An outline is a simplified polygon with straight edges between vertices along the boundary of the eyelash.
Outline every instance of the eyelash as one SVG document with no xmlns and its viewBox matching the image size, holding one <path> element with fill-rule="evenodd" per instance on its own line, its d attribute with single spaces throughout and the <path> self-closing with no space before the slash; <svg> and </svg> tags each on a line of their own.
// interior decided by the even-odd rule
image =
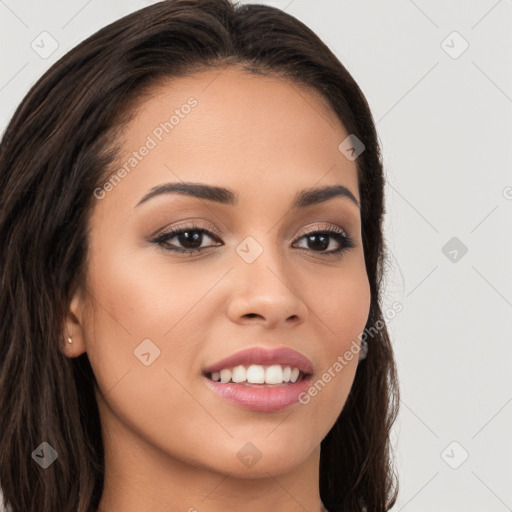
<svg viewBox="0 0 512 512">
<path fill-rule="evenodd" d="M 168 243 L 169 240 L 177 236 L 186 232 L 197 232 L 206 235 L 216 241 L 218 241 L 218 237 L 209 231 L 194 224 L 172 228 L 156 237 L 151 242 L 158 245 L 164 250 L 170 252 L 184 254 L 191 254 L 198 253 L 209 248 L 189 249 L 171 248 Z M 317 253 L 329 256 L 336 256 L 340 257 L 344 252 L 356 246 L 352 239 L 346 235 L 344 231 L 335 227 L 312 231 L 302 234 L 298 241 L 308 236 L 315 235 L 326 235 L 335 239 L 339 244 L 341 248 L 327 252 L 321 251 L 315 251 L 311 249 L 304 249 Z"/>
</svg>

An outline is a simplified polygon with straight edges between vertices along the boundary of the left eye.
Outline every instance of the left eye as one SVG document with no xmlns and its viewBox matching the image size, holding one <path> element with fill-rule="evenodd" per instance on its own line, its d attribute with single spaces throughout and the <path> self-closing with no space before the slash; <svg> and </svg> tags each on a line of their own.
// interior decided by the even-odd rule
<svg viewBox="0 0 512 512">
<path fill-rule="evenodd" d="M 194 226 L 190 226 L 188 227 L 182 227 L 173 229 L 158 236 L 153 242 L 161 246 L 165 250 L 180 253 L 194 253 L 199 252 L 204 248 L 201 248 L 204 235 L 215 240 L 219 240 L 217 237 L 205 229 Z M 168 242 L 175 238 L 176 238 L 183 247 L 184 248 L 177 248 Z"/>
<path fill-rule="evenodd" d="M 160 235 L 155 239 L 152 242 L 161 246 L 164 250 L 177 253 L 198 253 L 209 247 L 214 247 L 215 245 L 210 245 L 205 247 L 201 247 L 205 237 L 219 242 L 217 245 L 223 245 L 219 238 L 208 230 L 195 226 L 174 228 L 169 231 Z M 339 254 L 355 246 L 352 239 L 345 234 L 342 230 L 332 229 L 324 229 L 307 233 L 298 238 L 298 241 L 304 240 L 307 246 L 299 248 L 327 255 Z M 182 247 L 177 247 L 169 242 L 174 238 Z M 326 251 L 332 244 L 333 239 L 337 244 L 337 248 L 332 248 Z"/>
</svg>

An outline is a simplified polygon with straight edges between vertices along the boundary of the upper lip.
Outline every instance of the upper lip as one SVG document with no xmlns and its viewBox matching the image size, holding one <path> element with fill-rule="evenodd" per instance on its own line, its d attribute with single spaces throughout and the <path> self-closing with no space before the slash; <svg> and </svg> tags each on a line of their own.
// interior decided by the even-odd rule
<svg viewBox="0 0 512 512">
<path fill-rule="evenodd" d="M 269 349 L 261 347 L 255 347 L 240 351 L 217 362 L 205 368 L 202 372 L 207 373 L 217 372 L 223 369 L 232 368 L 239 365 L 248 365 L 252 364 L 263 365 L 268 365 L 279 364 L 286 366 L 296 367 L 305 374 L 311 374 L 313 370 L 313 365 L 309 359 L 295 350 L 286 347 Z"/>
</svg>

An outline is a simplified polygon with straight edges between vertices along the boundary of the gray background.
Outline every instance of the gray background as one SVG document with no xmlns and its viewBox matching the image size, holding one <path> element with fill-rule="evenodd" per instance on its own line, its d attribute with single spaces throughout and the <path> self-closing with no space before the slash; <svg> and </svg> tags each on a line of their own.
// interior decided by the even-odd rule
<svg viewBox="0 0 512 512">
<path fill-rule="evenodd" d="M 404 308 L 389 324 L 396 351 L 402 391 L 401 412 L 393 434 L 400 480 L 399 501 L 393 510 L 416 511 L 512 511 L 512 393 L 510 365 L 512 358 L 512 286 L 510 268 L 512 257 L 512 71 L 512 1 L 433 1 L 279 0 L 254 2 L 277 6 L 306 23 L 324 40 L 356 79 L 370 103 L 382 144 L 387 177 L 385 230 L 390 254 L 384 309 L 398 300 Z M 0 0 L 0 127 L 2 132 L 23 96 L 49 66 L 87 36 L 121 16 L 153 2 L 141 1 L 60 0 L 56 1 Z M 47 31 L 59 46 L 50 56 L 38 54 L 31 45 L 51 51 L 51 40 L 40 33 Z"/>
</svg>

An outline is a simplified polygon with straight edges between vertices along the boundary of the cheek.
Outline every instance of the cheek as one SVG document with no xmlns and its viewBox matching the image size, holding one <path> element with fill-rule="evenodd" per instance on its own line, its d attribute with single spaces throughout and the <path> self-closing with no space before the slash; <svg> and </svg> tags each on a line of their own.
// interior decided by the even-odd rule
<svg viewBox="0 0 512 512">
<path fill-rule="evenodd" d="M 169 384 L 170 378 L 162 368 L 190 368 L 192 356 L 190 339 L 200 339 L 202 327 L 196 316 L 200 310 L 201 300 L 214 283 L 215 276 L 209 278 L 190 280 L 190 276 L 180 272 L 166 272 L 168 283 L 161 272 L 158 276 L 153 266 L 139 264 L 137 259 L 113 253 L 97 258 L 91 262 L 88 289 L 90 298 L 85 329 L 88 356 L 103 393 L 113 387 L 129 370 L 129 377 L 132 381 L 140 371 L 146 373 L 139 377 L 148 383 L 147 392 L 151 394 L 151 389 L 162 389 Z M 155 378 L 155 368 L 161 373 L 163 382 L 150 380 Z M 150 366 L 143 365 L 150 360 Z"/>
<path fill-rule="evenodd" d="M 198 317 L 201 312 L 201 299 L 215 282 L 213 277 L 195 280 L 193 284 L 182 272 L 168 272 L 169 284 L 162 282 L 162 275 L 155 277 L 155 268 L 142 265 L 128 258 L 98 258 L 91 265 L 89 288 L 91 299 L 86 322 L 87 353 L 101 393 L 106 398 L 96 395 L 104 417 L 109 417 L 107 410 L 112 411 L 133 431 L 162 447 L 166 442 L 162 433 L 172 430 L 180 433 L 182 439 L 200 435 L 206 424 L 215 430 L 215 425 L 209 425 L 204 409 L 190 395 L 189 373 L 195 363 L 194 352 L 197 348 L 191 340 L 200 339 L 205 330 Z M 196 443 L 191 441 L 184 447 L 167 441 L 177 451 L 198 450 Z M 205 419 L 191 424 L 183 420 L 187 417 Z M 178 416 L 176 410 L 182 411 Z"/>
<path fill-rule="evenodd" d="M 94 314 L 102 323 L 103 329 L 113 329 L 124 337 L 129 337 L 132 343 L 148 338 L 154 338 L 163 341 L 180 329 L 182 319 L 189 316 L 219 278 L 209 270 L 197 267 L 194 272 L 186 271 L 177 265 L 168 265 L 161 256 L 157 262 L 141 255 L 134 254 L 125 249 L 106 254 L 91 263 L 91 290 L 94 297 Z"/>
<path fill-rule="evenodd" d="M 364 329 L 368 318 L 370 306 L 371 298 L 370 288 L 366 273 L 361 272 L 352 276 L 346 283 L 344 290 L 341 294 L 339 308 L 339 315 L 333 319 L 340 335 L 341 348 L 346 350 L 353 340 L 357 338 Z"/>
<path fill-rule="evenodd" d="M 343 353 L 365 328 L 369 313 L 371 298 L 370 287 L 365 269 L 359 266 L 348 268 L 342 271 L 337 279 L 324 280 L 320 291 L 315 294 L 308 294 L 311 308 L 318 317 L 325 330 L 325 338 L 328 342 L 327 350 L 332 357 Z"/>
<path fill-rule="evenodd" d="M 324 281 L 323 294 L 310 295 L 310 307 L 317 315 L 324 330 L 323 343 L 323 355 L 320 366 L 302 403 L 310 410 L 311 417 L 322 417 L 324 430 L 323 435 L 327 434 L 339 415 L 350 392 L 358 365 L 359 349 L 360 344 L 359 337 L 365 328 L 369 313 L 371 296 L 366 270 L 362 267 L 354 266 L 339 275 L 339 280 Z"/>
</svg>

